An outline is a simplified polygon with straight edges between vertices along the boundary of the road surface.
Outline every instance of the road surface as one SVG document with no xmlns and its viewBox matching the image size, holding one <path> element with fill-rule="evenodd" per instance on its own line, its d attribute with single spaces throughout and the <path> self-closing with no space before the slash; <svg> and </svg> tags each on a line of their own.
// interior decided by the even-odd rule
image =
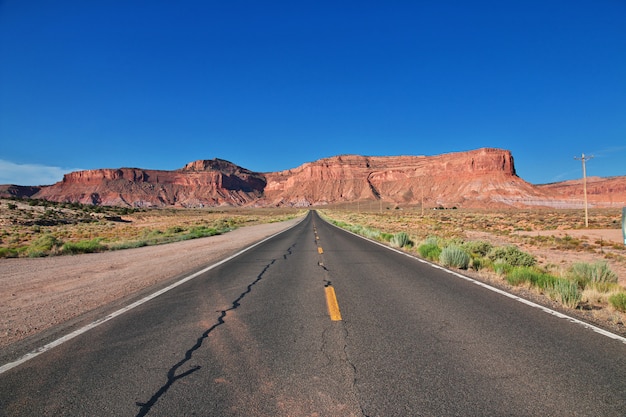
<svg viewBox="0 0 626 417">
<path fill-rule="evenodd" d="M 432 266 L 347 233 L 327 224 L 313 212 L 291 229 L 202 274 L 0 375 L 0 416 L 445 416 L 626 416 L 626 344 L 498 294 Z"/>
</svg>

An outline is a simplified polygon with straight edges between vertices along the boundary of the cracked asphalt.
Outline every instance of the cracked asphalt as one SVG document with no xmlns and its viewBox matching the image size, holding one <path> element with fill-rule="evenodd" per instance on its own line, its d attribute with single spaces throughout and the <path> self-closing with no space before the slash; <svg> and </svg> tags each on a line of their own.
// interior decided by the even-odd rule
<svg viewBox="0 0 626 417">
<path fill-rule="evenodd" d="M 293 228 L 219 266 L 27 362 L 0 375 L 0 416 L 34 415 L 199 416 L 619 416 L 626 415 L 626 345 L 487 290 L 401 254 L 383 248 L 328 225 L 312 212 L 305 220 Z M 342 318 L 332 321 L 324 288 L 333 287 Z"/>
</svg>

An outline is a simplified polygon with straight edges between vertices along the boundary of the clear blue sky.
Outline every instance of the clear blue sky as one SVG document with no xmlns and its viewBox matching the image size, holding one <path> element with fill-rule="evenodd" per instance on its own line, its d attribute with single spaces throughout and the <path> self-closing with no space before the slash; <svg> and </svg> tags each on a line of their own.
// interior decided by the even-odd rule
<svg viewBox="0 0 626 417">
<path fill-rule="evenodd" d="M 61 179 L 64 172 L 79 169 L 131 167 L 174 170 L 193 160 L 223 158 L 254 171 L 278 171 L 337 154 L 386 155 L 432 155 L 490 147 L 512 150 L 519 177 L 536 184 L 579 178 L 583 170 L 574 157 L 590 153 L 596 157 L 587 164 L 588 175 L 611 176 L 626 175 L 626 1 L 622 0 L 318 1 L 0 0 L 0 183 L 49 184 Z"/>
</svg>

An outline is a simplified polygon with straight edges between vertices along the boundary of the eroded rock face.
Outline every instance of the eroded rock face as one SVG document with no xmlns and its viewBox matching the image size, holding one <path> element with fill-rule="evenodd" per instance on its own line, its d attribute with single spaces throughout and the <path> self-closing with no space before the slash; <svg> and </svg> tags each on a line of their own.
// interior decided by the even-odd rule
<svg viewBox="0 0 626 417">
<path fill-rule="evenodd" d="M 587 198 L 589 207 L 622 207 L 626 206 L 626 176 L 604 178 L 598 177 L 588 177 L 586 186 L 587 190 Z M 583 179 L 548 184 L 538 185 L 537 188 L 546 194 L 552 197 L 554 201 L 567 203 L 567 207 L 584 207 L 584 192 Z"/>
<path fill-rule="evenodd" d="M 146 170 L 131 168 L 87 170 L 65 174 L 63 181 L 43 189 L 32 197 L 62 202 L 76 202 L 91 204 L 143 207 L 175 206 L 194 207 L 229 205 L 238 206 L 248 204 L 262 197 L 265 180 L 261 174 L 256 174 L 223 160 L 195 161 L 178 171 Z"/>
<path fill-rule="evenodd" d="M 150 170 L 131 168 L 88 170 L 67 174 L 61 182 L 41 188 L 31 197 L 63 202 L 126 206 L 173 206 L 194 207 L 227 205 L 238 206 L 291 206 L 302 207 L 354 201 L 382 201 L 388 204 L 475 208 L 544 206 L 559 208 L 574 208 L 583 206 L 583 190 L 581 180 L 537 186 L 520 179 L 516 174 L 512 154 L 507 150 L 484 148 L 478 150 L 430 156 L 371 157 L 354 155 L 342 155 L 311 162 L 290 170 L 268 173 L 256 173 L 221 159 L 195 161 L 176 171 Z M 626 206 L 626 177 L 605 178 L 588 178 L 588 191 L 590 206 Z"/>
<path fill-rule="evenodd" d="M 474 151 L 432 156 L 370 157 L 350 155 L 333 157 L 306 164 L 292 170 L 266 174 L 267 184 L 265 191 L 265 200 L 272 205 L 315 205 L 365 199 L 378 199 L 397 204 L 425 204 L 431 206 L 482 207 L 488 205 L 510 205 L 526 198 L 538 198 L 543 195 L 531 185 L 516 176 L 512 154 L 505 150 L 487 148 Z"/>
</svg>

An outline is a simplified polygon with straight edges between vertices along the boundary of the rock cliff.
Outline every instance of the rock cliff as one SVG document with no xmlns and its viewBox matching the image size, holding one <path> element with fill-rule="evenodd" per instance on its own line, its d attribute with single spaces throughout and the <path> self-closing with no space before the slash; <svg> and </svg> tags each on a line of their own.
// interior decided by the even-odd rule
<svg viewBox="0 0 626 417">
<path fill-rule="evenodd" d="M 257 200 L 262 196 L 265 183 L 264 177 L 239 167 L 227 161 L 215 159 L 210 161 L 199 161 L 191 163 L 176 171 L 147 170 L 132 168 L 88 170 L 65 174 L 63 181 L 44 188 L 32 197 L 61 202 L 76 202 L 92 204 L 144 207 L 177 206 L 184 207 L 195 207 L 229 205 L 245 205 Z"/>
<path fill-rule="evenodd" d="M 542 185 L 533 185 L 516 176 L 513 157 L 508 150 L 484 148 L 476 150 L 432 156 L 376 156 L 342 155 L 318 160 L 290 170 L 266 173 L 256 173 L 221 159 L 194 161 L 176 171 L 148 170 L 133 168 L 103 169 L 74 172 L 66 175 L 62 181 L 53 185 L 41 187 L 5 186 L 6 190 L 0 189 L 0 195 L 30 196 L 53 201 L 140 207 L 157 207 L 166 206 L 195 207 L 229 205 L 234 206 L 290 206 L 303 207 L 357 201 L 384 202 L 388 205 L 422 205 L 429 207 L 455 207 L 474 208 L 542 206 L 558 208 L 579 208 L 583 206 L 583 190 L 581 180 Z M 588 194 L 590 207 L 626 206 L 626 177 L 588 178 Z"/>
<path fill-rule="evenodd" d="M 605 178 L 597 177 L 588 177 L 586 186 L 587 190 L 587 198 L 589 207 L 622 207 L 626 206 L 626 176 L 618 176 Z M 548 184 L 538 185 L 537 189 L 543 193 L 550 196 L 554 207 L 559 207 L 559 205 L 571 208 L 584 208 L 584 194 L 583 179 Z"/>
<path fill-rule="evenodd" d="M 390 203 L 411 205 L 423 203 L 428 206 L 459 207 L 481 207 L 499 205 L 514 205 L 526 199 L 542 199 L 543 194 L 516 175 L 512 154 L 505 150 L 486 148 L 473 151 L 430 156 L 370 157 L 350 155 L 332 157 L 303 165 L 296 169 L 266 174 L 265 200 L 268 204 L 304 206 L 352 201 L 361 199 L 382 200 Z"/>
</svg>

